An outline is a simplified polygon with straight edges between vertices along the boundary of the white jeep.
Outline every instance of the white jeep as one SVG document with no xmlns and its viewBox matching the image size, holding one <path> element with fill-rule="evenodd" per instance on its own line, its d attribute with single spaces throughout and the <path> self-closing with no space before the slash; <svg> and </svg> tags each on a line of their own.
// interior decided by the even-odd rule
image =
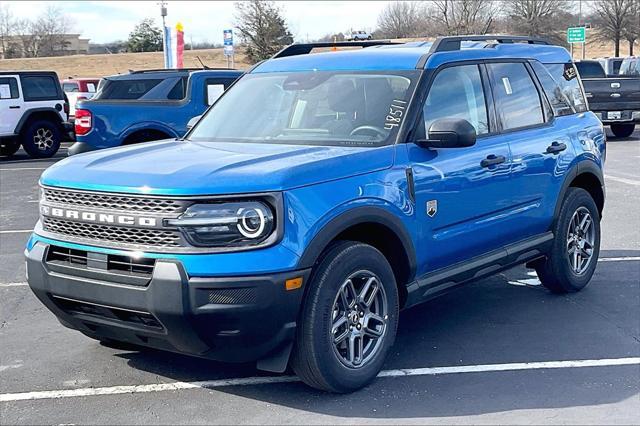
<svg viewBox="0 0 640 426">
<path fill-rule="evenodd" d="M 68 122 L 69 105 L 62 90 L 56 73 L 47 71 L 0 71 L 0 156 L 9 156 L 15 154 L 21 145 L 30 156 L 36 158 L 47 158 L 55 155 L 70 126 Z"/>
</svg>

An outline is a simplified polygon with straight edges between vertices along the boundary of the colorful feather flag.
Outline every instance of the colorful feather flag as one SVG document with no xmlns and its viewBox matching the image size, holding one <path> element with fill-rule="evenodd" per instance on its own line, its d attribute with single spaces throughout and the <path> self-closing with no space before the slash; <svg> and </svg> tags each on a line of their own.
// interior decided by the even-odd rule
<svg viewBox="0 0 640 426">
<path fill-rule="evenodd" d="M 184 38 L 184 32 L 182 23 L 177 23 L 176 28 L 164 27 L 165 47 L 164 55 L 165 63 L 165 68 L 169 69 L 174 68 L 183 68 Z"/>
</svg>

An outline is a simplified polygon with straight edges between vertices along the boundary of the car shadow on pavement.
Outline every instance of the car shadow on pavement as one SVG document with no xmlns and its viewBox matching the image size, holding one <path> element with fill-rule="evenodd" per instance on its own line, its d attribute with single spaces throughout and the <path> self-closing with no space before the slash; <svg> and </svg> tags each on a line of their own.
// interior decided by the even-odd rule
<svg viewBox="0 0 640 426">
<path fill-rule="evenodd" d="M 600 262 L 590 286 L 580 293 L 569 295 L 554 295 L 535 283 L 529 270 L 520 267 L 464 287 L 429 302 L 402 312 L 397 339 L 384 369 L 412 368 L 526 362 L 640 357 L 640 325 L 637 320 L 640 307 L 640 261 Z M 640 388 L 637 365 L 612 367 L 552 369 L 455 374 L 378 379 L 364 389 L 348 395 L 337 395 L 317 391 L 297 383 L 221 387 L 217 391 L 278 405 L 327 415 L 354 418 L 411 418 L 473 415 L 527 409 L 541 409 L 611 404 L 637 396 Z M 180 381 L 199 381 L 273 374 L 257 372 L 252 365 L 230 365 L 150 350 L 120 353 L 132 367 Z M 640 256 L 640 250 L 601 251 L 601 257 L 611 258 Z"/>
</svg>

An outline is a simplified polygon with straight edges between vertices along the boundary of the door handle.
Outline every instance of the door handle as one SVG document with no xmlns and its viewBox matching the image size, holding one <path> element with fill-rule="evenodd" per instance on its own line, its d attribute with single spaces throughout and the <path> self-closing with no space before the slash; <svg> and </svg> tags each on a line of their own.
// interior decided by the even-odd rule
<svg viewBox="0 0 640 426">
<path fill-rule="evenodd" d="M 554 142 L 549 146 L 547 147 L 546 152 L 546 153 L 553 154 L 558 153 L 567 149 L 567 147 L 565 143 Z"/>
<path fill-rule="evenodd" d="M 21 107 L 18 105 L 13 105 L 8 107 L 11 109 L 18 109 Z"/>
<path fill-rule="evenodd" d="M 481 166 L 486 168 L 491 166 L 503 163 L 507 160 L 506 159 L 505 157 L 501 155 L 497 156 L 493 154 L 491 154 L 481 161 Z"/>
</svg>

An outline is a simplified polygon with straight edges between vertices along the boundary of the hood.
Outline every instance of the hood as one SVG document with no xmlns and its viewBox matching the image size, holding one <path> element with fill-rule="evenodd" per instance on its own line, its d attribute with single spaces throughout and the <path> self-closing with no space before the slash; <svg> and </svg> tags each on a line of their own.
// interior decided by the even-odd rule
<svg viewBox="0 0 640 426">
<path fill-rule="evenodd" d="M 86 190 L 164 195 L 217 195 L 277 191 L 348 177 L 390 167 L 393 162 L 393 146 L 373 148 L 268 144 L 254 143 L 231 143 L 178 141 L 170 140 L 96 151 L 69 157 L 48 168 L 41 177 L 41 184 L 46 185 Z"/>
</svg>

